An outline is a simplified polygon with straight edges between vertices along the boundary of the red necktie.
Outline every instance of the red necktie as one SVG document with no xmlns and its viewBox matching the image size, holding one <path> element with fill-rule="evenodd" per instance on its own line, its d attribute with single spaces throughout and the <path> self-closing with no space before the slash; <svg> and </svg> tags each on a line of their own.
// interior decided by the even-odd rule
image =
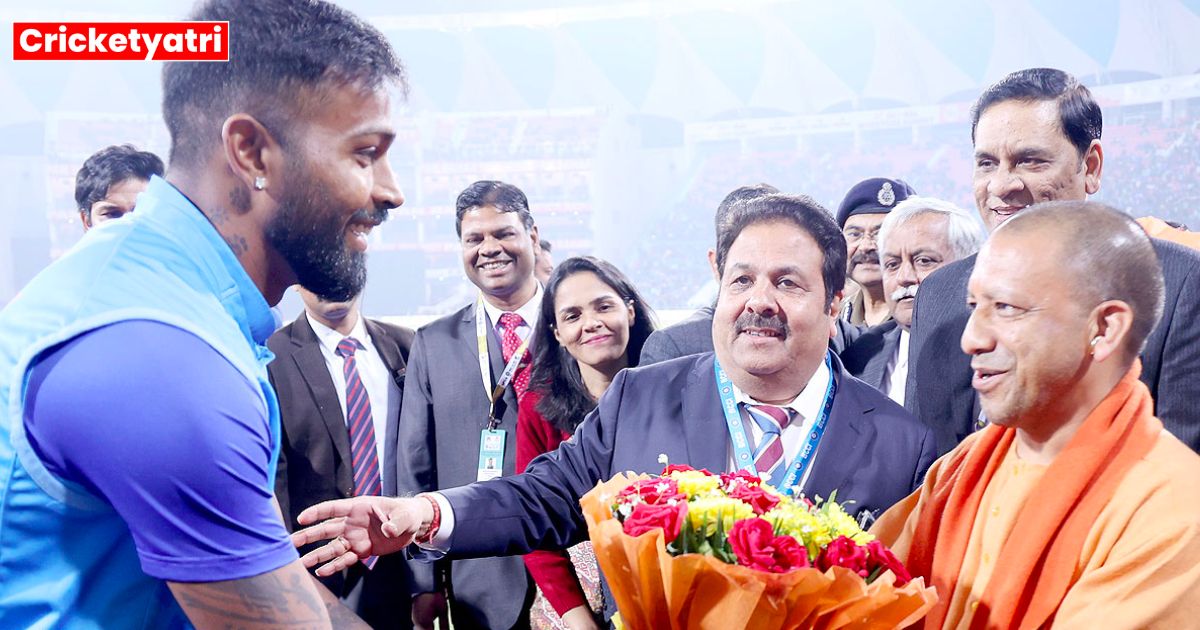
<svg viewBox="0 0 1200 630">
<path fill-rule="evenodd" d="M 344 358 L 343 369 L 346 387 L 346 417 L 350 440 L 354 483 L 354 492 L 356 496 L 381 494 L 381 480 L 370 401 L 357 369 L 355 353 L 360 346 L 359 342 L 351 337 L 346 337 L 337 345 L 336 354 Z M 368 569 L 372 568 L 377 558 L 373 556 L 362 561 Z"/>
<path fill-rule="evenodd" d="M 516 330 L 525 323 L 522 317 L 514 312 L 506 312 L 499 317 L 499 324 L 502 329 L 501 339 L 502 343 L 502 358 L 506 365 L 523 342 Z M 518 398 L 526 391 L 530 378 L 530 360 L 528 350 L 522 359 L 520 365 L 515 374 L 511 385 Z"/>
</svg>

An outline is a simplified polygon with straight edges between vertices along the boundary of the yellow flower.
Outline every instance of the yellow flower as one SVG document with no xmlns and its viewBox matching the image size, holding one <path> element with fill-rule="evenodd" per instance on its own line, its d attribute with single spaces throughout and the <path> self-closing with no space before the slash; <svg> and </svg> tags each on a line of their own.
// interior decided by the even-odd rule
<svg viewBox="0 0 1200 630">
<path fill-rule="evenodd" d="M 675 471 L 668 476 L 677 481 L 679 490 L 690 498 L 694 498 L 718 493 L 720 479 L 716 476 L 707 475 L 698 471 Z"/>
<path fill-rule="evenodd" d="M 831 501 L 823 503 L 818 511 L 818 517 L 835 538 L 839 536 L 845 536 L 852 539 L 857 544 L 864 545 L 874 540 L 874 536 L 863 530 L 853 518 L 837 503 Z"/>
<path fill-rule="evenodd" d="M 791 535 L 811 550 L 825 546 L 835 537 L 827 523 L 812 513 L 804 504 L 793 501 L 786 501 L 780 503 L 776 508 L 766 513 L 763 517 L 772 524 L 777 535 Z"/>
<path fill-rule="evenodd" d="M 711 496 L 694 499 L 688 503 L 688 517 L 690 527 L 698 529 L 703 527 L 705 537 L 716 533 L 718 519 L 722 522 L 724 532 L 728 532 L 735 522 L 739 520 L 754 517 L 754 511 L 750 506 L 739 500 L 720 496 Z"/>
</svg>

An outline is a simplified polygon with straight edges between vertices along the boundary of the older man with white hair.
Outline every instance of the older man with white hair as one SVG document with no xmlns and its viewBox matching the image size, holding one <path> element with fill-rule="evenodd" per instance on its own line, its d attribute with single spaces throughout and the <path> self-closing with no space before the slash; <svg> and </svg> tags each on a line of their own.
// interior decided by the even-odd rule
<svg viewBox="0 0 1200 630">
<path fill-rule="evenodd" d="M 884 292 L 892 319 L 867 330 L 844 350 L 841 356 L 849 372 L 887 395 L 903 406 L 908 372 L 909 332 L 913 315 L 913 305 L 918 288 L 926 276 L 944 265 L 976 253 L 985 239 L 984 232 L 976 219 L 965 210 L 943 200 L 927 197 L 911 196 L 893 209 L 881 224 L 878 245 Z"/>
</svg>

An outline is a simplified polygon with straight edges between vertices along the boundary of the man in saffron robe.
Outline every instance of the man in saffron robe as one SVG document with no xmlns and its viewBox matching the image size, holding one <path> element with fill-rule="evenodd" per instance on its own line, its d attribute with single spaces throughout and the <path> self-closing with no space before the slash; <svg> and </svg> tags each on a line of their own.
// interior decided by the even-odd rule
<svg viewBox="0 0 1200 630">
<path fill-rule="evenodd" d="M 1139 352 L 1163 311 L 1163 279 L 1151 241 L 1132 219 L 1101 204 L 1076 201 L 1044 204 L 1024 211 L 998 228 L 980 254 L 969 283 L 968 301 L 973 311 L 960 345 L 972 357 L 973 381 L 990 426 L 969 438 L 932 466 L 921 489 L 885 513 L 871 530 L 909 566 L 936 587 L 941 601 L 924 622 L 926 628 L 996 629 L 1053 627 L 1127 629 L 1196 627 L 1200 619 L 1200 457 L 1162 428 L 1146 385 L 1139 381 Z"/>
</svg>

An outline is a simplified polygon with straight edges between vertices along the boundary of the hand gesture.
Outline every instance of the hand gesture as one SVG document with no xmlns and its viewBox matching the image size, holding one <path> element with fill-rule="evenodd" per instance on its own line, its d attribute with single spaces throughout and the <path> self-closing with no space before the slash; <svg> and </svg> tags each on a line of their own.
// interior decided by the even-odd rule
<svg viewBox="0 0 1200 630">
<path fill-rule="evenodd" d="M 432 509 L 428 501 L 422 499 L 362 496 L 352 498 L 328 501 L 310 507 L 302 512 L 297 519 L 301 525 L 313 524 L 292 534 L 293 544 L 298 547 L 323 540 L 331 541 L 302 557 L 301 561 L 308 569 L 321 564 L 315 571 L 318 576 L 325 577 L 346 569 L 361 559 L 394 553 L 403 549 L 420 533 L 425 530 L 432 519 Z"/>
</svg>

